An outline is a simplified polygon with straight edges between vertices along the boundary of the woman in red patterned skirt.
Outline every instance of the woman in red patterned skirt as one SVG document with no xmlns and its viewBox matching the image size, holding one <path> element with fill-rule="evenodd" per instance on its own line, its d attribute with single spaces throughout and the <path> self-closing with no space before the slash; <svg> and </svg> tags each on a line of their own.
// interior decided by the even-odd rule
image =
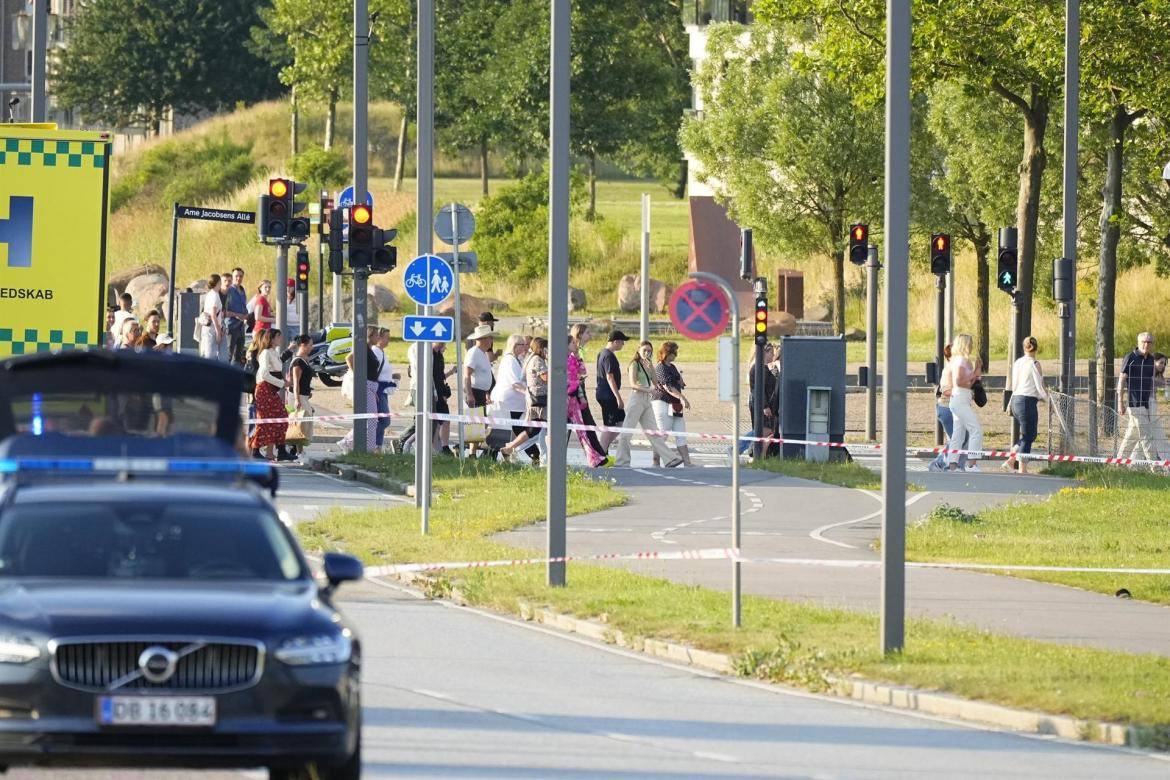
<svg viewBox="0 0 1170 780">
<path fill-rule="evenodd" d="M 280 354 L 283 338 L 280 330 L 273 328 L 259 331 L 255 337 L 258 342 L 255 399 L 257 417 L 263 419 L 288 418 L 282 394 L 286 384 Z M 266 451 L 263 457 L 270 461 L 275 459 L 274 447 L 279 446 L 283 452 L 288 422 L 283 422 L 257 424 L 250 445 L 255 456 L 260 457 L 259 450 L 263 447 Z"/>
</svg>

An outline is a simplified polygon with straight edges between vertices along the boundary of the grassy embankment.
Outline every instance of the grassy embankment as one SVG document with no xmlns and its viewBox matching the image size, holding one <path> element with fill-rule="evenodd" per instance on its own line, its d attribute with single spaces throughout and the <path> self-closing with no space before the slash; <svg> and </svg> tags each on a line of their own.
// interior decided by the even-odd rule
<svg viewBox="0 0 1170 780">
<path fill-rule="evenodd" d="M 192 177 L 192 170 L 165 170 L 165 176 L 123 187 L 139 173 L 144 154 L 161 144 L 189 144 L 222 137 L 250 145 L 254 176 L 229 190 L 210 194 L 202 205 L 252 210 L 269 176 L 286 172 L 289 113 L 283 102 L 269 102 L 210 119 L 169 139 L 148 142 L 114 159 L 114 185 L 122 205 L 111 217 L 108 258 L 112 271 L 148 262 L 168 265 L 171 203 L 164 195 L 168 181 Z M 573 236 L 582 248 L 583 260 L 571 270 L 570 283 L 587 291 L 590 312 L 611 312 L 615 306 L 617 280 L 625 273 L 636 273 L 639 266 L 640 194 L 652 193 L 651 234 L 652 276 L 676 284 L 685 277 L 689 229 L 687 202 L 673 199 L 658 182 L 602 181 L 598 184 L 599 223 L 573 222 Z M 180 285 L 240 263 L 253 282 L 272 273 L 272 250 L 257 245 L 253 228 L 192 221 L 183 224 L 180 237 Z M 407 178 L 403 192 L 394 192 L 392 178 L 399 109 L 390 103 L 371 104 L 371 185 L 378 223 L 400 227 L 400 258 L 412 256 L 415 244 L 414 181 Z M 1151 309 L 1145 304 L 1156 277 L 1150 267 L 1125 271 L 1118 280 L 1116 335 L 1119 349 L 1127 349 L 1137 331 L 1170 332 L 1170 308 Z M 927 361 L 933 352 L 934 280 L 923 267 L 925 252 L 914 256 L 910 287 L 910 361 Z M 792 258 L 760 246 L 757 250 L 759 271 L 774 280 L 778 268 L 792 268 L 804 272 L 806 306 L 829 299 L 832 280 L 831 263 L 823 257 Z M 473 158 L 437 156 L 436 202 L 458 200 L 475 208 L 482 196 Z M 466 279 L 466 291 L 504 300 L 516 311 L 535 312 L 546 307 L 544 284 L 520 284 L 479 275 Z M 956 255 L 958 329 L 973 331 L 975 309 L 975 265 L 973 255 L 962 245 Z M 848 265 L 846 322 L 849 327 L 864 327 L 863 271 Z M 1034 334 L 1041 340 L 1043 355 L 1053 356 L 1059 321 L 1046 305 L 1036 306 Z M 324 127 L 324 112 L 305 109 L 301 115 L 302 146 L 320 142 Z M 1005 333 L 1010 314 L 1008 297 L 992 293 L 992 333 Z M 1092 343 L 1093 318 L 1086 310 L 1078 319 L 1079 354 L 1087 354 Z M 336 148 L 346 150 L 351 133 L 348 106 L 339 105 Z M 694 359 L 713 360 L 713 346 L 687 345 Z M 400 269 L 381 280 L 395 292 L 402 292 Z M 996 337 L 991 345 L 993 360 L 1006 357 L 1006 341 Z M 849 362 L 861 360 L 862 346 L 850 345 Z M 490 188 L 495 192 L 506 180 L 493 177 Z M 413 151 L 408 158 L 407 176 L 413 175 Z"/>
<path fill-rule="evenodd" d="M 907 531 L 907 554 L 911 560 L 1118 568 L 1170 568 L 1170 515 L 1167 511 L 1170 483 L 1164 475 L 1089 464 L 1055 464 L 1046 473 L 1081 480 L 1078 486 L 1067 487 L 1045 500 L 993 508 L 971 515 L 949 510 L 935 512 Z M 1068 585 L 1111 595 L 1124 588 L 1137 599 L 1170 605 L 1170 575 L 1043 572 L 1017 572 L 1013 576 Z"/>
<path fill-rule="evenodd" d="M 878 616 L 748 596 L 743 599 L 743 629 L 728 630 L 728 594 L 608 567 L 570 563 L 567 588 L 547 588 L 542 567 L 533 566 L 452 572 L 462 592 L 475 604 L 514 613 L 520 599 L 586 618 L 601 620 L 629 635 L 680 641 L 703 649 L 734 654 L 740 674 L 817 689 L 825 688 L 825 675 L 857 674 L 869 679 L 945 691 L 961 696 L 1080 717 L 1170 727 L 1170 659 L 1056 645 L 999 636 L 943 621 L 910 620 L 905 652 L 884 658 L 878 649 Z M 436 499 L 430 536 L 419 536 L 417 511 L 410 507 L 361 512 L 334 511 L 323 519 L 297 528 L 308 550 L 344 549 L 370 563 L 511 558 L 540 553 L 503 546 L 487 538 L 489 534 L 542 519 L 544 474 L 536 471 L 439 459 L 435 474 Z M 569 485 L 570 514 L 603 507 L 619 501 L 609 487 L 574 474 Z M 412 470 L 408 457 L 365 457 L 356 461 L 402 479 Z"/>
</svg>

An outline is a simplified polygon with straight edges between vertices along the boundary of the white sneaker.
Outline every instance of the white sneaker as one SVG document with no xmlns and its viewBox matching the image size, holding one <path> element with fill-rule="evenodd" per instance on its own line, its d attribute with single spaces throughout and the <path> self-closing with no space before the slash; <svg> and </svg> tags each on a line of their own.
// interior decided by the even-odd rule
<svg viewBox="0 0 1170 780">
<path fill-rule="evenodd" d="M 980 472 L 981 470 L 977 463 L 968 463 L 963 470 L 967 472 Z"/>
</svg>

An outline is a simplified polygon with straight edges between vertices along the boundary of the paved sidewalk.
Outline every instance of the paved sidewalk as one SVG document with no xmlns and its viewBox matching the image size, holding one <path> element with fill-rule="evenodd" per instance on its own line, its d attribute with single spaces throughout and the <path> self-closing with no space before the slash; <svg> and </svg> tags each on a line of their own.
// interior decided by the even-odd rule
<svg viewBox="0 0 1170 780">
<path fill-rule="evenodd" d="M 994 632 L 1053 642 L 1170 656 L 1170 608 L 1012 577 L 956 570 L 908 569 L 908 613 L 915 617 L 951 618 Z M 607 472 L 631 498 L 627 505 L 569 519 L 569 553 L 579 555 L 730 546 L 728 468 L 696 468 L 665 471 L 618 469 Z M 787 557 L 876 560 L 879 556 L 871 546 L 880 533 L 880 499 L 865 492 L 746 470 L 741 471 L 743 550 L 747 557 Z M 743 592 L 829 606 L 876 612 L 880 606 L 880 569 L 744 563 Z M 1035 501 L 1068 483 L 1050 478 L 992 474 L 958 475 L 924 473 L 913 476 L 928 492 L 908 495 L 907 518 L 918 518 L 943 501 L 971 510 L 1015 500 Z M 730 566 L 724 561 L 637 561 L 611 564 L 680 582 L 730 590 Z M 498 535 L 501 542 L 537 549 L 544 547 L 544 523 Z M 1119 575 L 1119 588 L 1134 583 Z"/>
</svg>

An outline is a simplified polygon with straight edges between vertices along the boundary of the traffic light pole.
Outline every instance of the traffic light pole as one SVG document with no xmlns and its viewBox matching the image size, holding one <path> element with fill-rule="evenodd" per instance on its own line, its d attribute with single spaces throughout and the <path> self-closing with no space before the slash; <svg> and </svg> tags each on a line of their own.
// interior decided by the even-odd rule
<svg viewBox="0 0 1170 780">
<path fill-rule="evenodd" d="M 433 172 L 434 92 L 434 0 L 417 0 L 417 96 L 416 109 L 417 133 L 416 213 L 417 217 L 416 250 L 418 255 L 431 254 L 433 247 L 432 216 L 434 212 Z M 421 515 L 421 534 L 429 532 L 433 427 L 429 416 L 433 394 L 439 388 L 434 383 L 432 365 L 433 350 L 430 344 L 419 342 L 419 358 L 416 362 L 416 408 L 418 412 L 415 440 L 415 499 Z M 430 314 L 430 306 L 420 306 L 419 314 Z"/>
<path fill-rule="evenodd" d="M 947 274 L 936 274 L 936 289 L 937 293 L 935 354 L 936 358 L 936 374 L 940 382 L 945 363 L 944 351 L 946 332 L 947 293 Z M 941 422 L 936 416 L 935 437 L 935 446 L 944 444 L 945 431 Z M 984 371 L 988 370 L 984 367 Z"/>
<path fill-rule="evenodd" d="M 276 322 L 275 326 L 283 334 L 286 346 L 289 342 L 292 335 L 288 333 L 288 307 L 287 298 L 288 258 L 289 244 L 283 241 L 277 244 L 276 277 L 272 292 L 275 299 Z"/>
<path fill-rule="evenodd" d="M 325 250 L 325 232 L 326 218 L 325 211 L 323 208 L 319 213 L 318 232 L 318 283 L 317 287 L 318 319 L 317 325 L 318 329 L 324 329 L 324 294 L 326 255 Z M 309 319 L 305 316 L 304 322 Z"/>
<path fill-rule="evenodd" d="M 368 0 L 354 0 L 353 89 L 353 146 L 354 204 L 367 203 L 367 175 L 368 153 L 367 143 L 368 101 L 368 59 L 369 25 Z M 353 268 L 353 329 L 352 333 L 354 361 L 354 413 L 359 416 L 372 411 L 367 408 L 367 302 L 366 287 L 368 268 Z M 368 420 L 354 418 L 353 452 L 364 453 L 375 443 L 367 441 Z"/>
<path fill-rule="evenodd" d="M 876 437 L 877 398 L 878 278 L 880 264 L 877 246 L 869 245 L 866 269 L 867 279 L 867 309 L 866 342 L 868 378 L 866 392 L 866 439 L 873 441 Z"/>
<path fill-rule="evenodd" d="M 1070 258 L 1073 270 L 1072 277 L 1071 298 L 1065 305 L 1065 315 L 1061 317 L 1062 325 L 1060 391 L 1071 396 L 1074 392 L 1076 349 L 1076 298 L 1075 273 L 1077 253 L 1077 222 L 1076 215 L 1078 176 L 1080 55 L 1080 0 L 1066 0 L 1065 53 L 1065 87 L 1063 195 L 1063 257 Z M 1070 429 L 1074 429 L 1073 420 L 1068 420 Z"/>
</svg>

